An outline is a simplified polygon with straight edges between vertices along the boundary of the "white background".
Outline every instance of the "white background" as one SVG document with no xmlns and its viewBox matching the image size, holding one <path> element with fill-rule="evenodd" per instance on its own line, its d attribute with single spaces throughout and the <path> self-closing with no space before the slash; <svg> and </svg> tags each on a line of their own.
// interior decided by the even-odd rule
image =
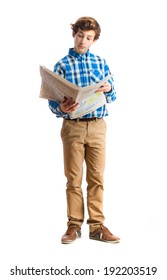
<svg viewBox="0 0 167 280">
<path fill-rule="evenodd" d="M 167 22 L 165 0 L 146 0 L 82 1 L 75 0 L 67 1 L 45 0 L 35 1 L 7 0 L 0 3 L 0 27 L 1 31 L 0 58 L 0 92 L 1 96 L 0 109 L 0 150 L 1 172 L 0 180 L 1 246 L 1 279 L 68 279 L 64 276 L 22 276 L 18 277 L 10 276 L 10 269 L 15 267 L 24 268 L 30 267 L 41 268 L 62 268 L 66 265 L 70 268 L 95 268 L 96 276 L 71 276 L 70 279 L 111 279 L 112 276 L 104 276 L 103 268 L 107 266 L 158 266 L 157 276 L 121 276 L 130 279 L 164 279 L 166 251 L 166 201 L 165 188 L 167 187 L 166 170 L 167 163 L 166 102 L 167 87 L 166 82 L 167 66 L 167 55 L 166 30 Z M 74 23 L 80 16 L 92 16 L 98 20 L 102 29 L 101 37 L 92 48 L 92 52 L 106 58 L 114 76 L 117 93 L 117 101 L 108 106 L 110 116 L 106 118 L 108 128 L 107 141 L 107 158 L 105 176 L 105 194 L 104 198 L 105 224 L 113 233 L 121 237 L 121 243 L 116 245 L 88 240 L 88 225 L 84 222 L 81 239 L 70 245 L 61 245 L 60 240 L 66 228 L 65 180 L 63 170 L 62 146 L 60 136 L 61 120 L 56 118 L 50 111 L 46 100 L 39 99 L 40 82 L 39 65 L 44 65 L 51 69 L 58 60 L 68 53 L 69 47 L 73 47 L 73 39 L 71 35 L 70 23 Z M 86 182 L 84 178 L 83 187 L 85 197 Z"/>
</svg>

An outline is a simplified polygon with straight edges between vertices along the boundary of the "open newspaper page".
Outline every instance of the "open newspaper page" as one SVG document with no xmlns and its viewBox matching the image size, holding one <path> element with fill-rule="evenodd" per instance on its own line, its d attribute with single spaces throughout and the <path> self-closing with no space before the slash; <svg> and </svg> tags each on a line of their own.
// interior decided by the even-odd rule
<svg viewBox="0 0 167 280">
<path fill-rule="evenodd" d="M 109 75 L 103 80 L 98 83 L 84 87 L 79 87 L 75 85 L 58 75 L 43 66 L 40 66 L 40 72 L 42 81 L 41 82 L 40 97 L 46 99 L 55 101 L 60 102 L 62 101 L 64 96 L 68 97 L 66 98 L 72 97 L 75 101 L 79 103 L 79 104 L 76 110 L 70 114 L 71 119 L 80 117 L 97 109 L 105 104 L 106 100 L 105 96 L 103 92 L 96 92 L 96 91 L 104 82 L 108 80 L 111 75 Z"/>
<path fill-rule="evenodd" d="M 41 82 L 41 86 L 40 93 L 39 97 L 54 101 L 61 102 L 65 96 L 68 98 L 72 97 L 75 101 L 76 100 L 78 92 L 79 92 L 79 87 L 71 83 L 65 79 L 51 71 L 45 67 L 44 66 L 40 66 L 40 72 L 42 81 Z"/>
<path fill-rule="evenodd" d="M 80 117 L 91 112 L 100 107 L 104 105 L 106 101 L 106 100 L 105 96 L 103 92 L 94 92 L 94 90 L 93 90 L 90 95 L 90 91 L 89 90 L 86 96 L 84 93 L 82 97 L 82 91 L 80 92 L 81 94 L 77 96 L 77 101 L 79 104 L 79 105 L 70 115 L 70 117 L 71 119 Z M 87 92 L 87 90 L 86 89 L 83 93 Z M 85 89 L 84 87 L 83 89 Z"/>
</svg>

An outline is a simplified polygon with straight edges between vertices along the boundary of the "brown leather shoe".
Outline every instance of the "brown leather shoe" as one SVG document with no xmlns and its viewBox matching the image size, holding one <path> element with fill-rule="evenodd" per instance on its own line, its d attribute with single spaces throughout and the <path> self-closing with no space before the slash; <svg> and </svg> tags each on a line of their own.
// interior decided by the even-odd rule
<svg viewBox="0 0 167 280">
<path fill-rule="evenodd" d="M 81 228 L 79 226 L 75 225 L 70 225 L 67 230 L 65 234 L 63 235 L 61 239 L 61 243 L 65 244 L 69 244 L 76 240 L 77 238 L 81 237 Z"/>
<path fill-rule="evenodd" d="M 112 243 L 116 243 L 120 242 L 120 238 L 112 234 L 104 225 L 100 225 L 100 227 L 94 231 L 89 233 L 89 238 L 92 239 L 105 242 Z"/>
</svg>

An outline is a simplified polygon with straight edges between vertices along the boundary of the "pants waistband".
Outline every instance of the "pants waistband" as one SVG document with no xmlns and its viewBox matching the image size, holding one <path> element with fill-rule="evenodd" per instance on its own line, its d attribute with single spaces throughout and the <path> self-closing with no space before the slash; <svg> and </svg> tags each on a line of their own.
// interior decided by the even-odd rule
<svg viewBox="0 0 167 280">
<path fill-rule="evenodd" d="M 93 118 L 81 118 L 71 119 L 67 119 L 70 121 L 83 122 L 88 122 L 95 121 L 103 118 L 91 117 Z"/>
</svg>

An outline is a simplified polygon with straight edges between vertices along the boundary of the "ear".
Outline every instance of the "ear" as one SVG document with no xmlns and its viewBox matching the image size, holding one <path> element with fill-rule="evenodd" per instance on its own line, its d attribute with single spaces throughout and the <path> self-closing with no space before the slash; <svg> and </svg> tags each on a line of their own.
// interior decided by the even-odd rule
<svg viewBox="0 0 167 280">
<path fill-rule="evenodd" d="M 74 39 L 75 35 L 74 30 L 72 33 L 72 36 Z"/>
</svg>

